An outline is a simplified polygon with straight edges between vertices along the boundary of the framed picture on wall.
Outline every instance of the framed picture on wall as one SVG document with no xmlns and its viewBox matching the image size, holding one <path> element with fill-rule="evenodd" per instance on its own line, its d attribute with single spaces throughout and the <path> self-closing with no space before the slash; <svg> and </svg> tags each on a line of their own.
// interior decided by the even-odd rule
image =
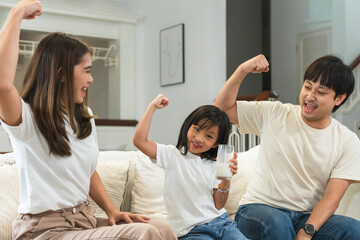
<svg viewBox="0 0 360 240">
<path fill-rule="evenodd" d="M 184 83 L 185 79 L 184 78 L 185 74 L 184 67 L 184 24 L 180 24 L 161 30 L 160 33 L 160 85 L 163 86 L 173 85 L 175 84 Z"/>
</svg>

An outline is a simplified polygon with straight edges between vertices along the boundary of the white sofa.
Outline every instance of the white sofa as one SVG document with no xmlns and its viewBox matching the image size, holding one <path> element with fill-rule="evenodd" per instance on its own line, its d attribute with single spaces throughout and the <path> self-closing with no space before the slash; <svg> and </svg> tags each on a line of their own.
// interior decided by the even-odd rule
<svg viewBox="0 0 360 240">
<path fill-rule="evenodd" d="M 139 214 L 166 221 L 166 211 L 162 199 L 163 191 L 164 177 L 162 169 L 153 164 L 145 155 L 138 151 L 101 151 L 98 160 L 97 170 L 102 179 L 106 189 L 110 197 L 116 206 L 123 211 L 129 211 Z M 19 182 L 13 153 L 0 154 L 0 240 L 11 239 L 11 222 L 16 217 L 19 200 Z M 238 172 L 233 178 L 231 182 L 231 189 L 229 198 L 225 207 L 233 219 L 238 206 L 239 200 L 244 193 L 248 182 L 254 170 L 258 153 L 258 147 L 255 147 L 246 152 L 238 153 L 239 168 Z M 350 185 L 337 211 L 338 214 L 346 215 L 360 220 L 360 208 L 358 204 L 360 201 L 360 183 Z M 105 213 L 99 208 L 96 205 L 97 209 L 96 216 L 101 217 L 106 217 Z"/>
</svg>

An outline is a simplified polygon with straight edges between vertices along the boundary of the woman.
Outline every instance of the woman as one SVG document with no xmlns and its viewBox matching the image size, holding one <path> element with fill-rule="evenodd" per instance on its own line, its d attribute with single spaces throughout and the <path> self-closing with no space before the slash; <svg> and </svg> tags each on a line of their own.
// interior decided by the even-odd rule
<svg viewBox="0 0 360 240">
<path fill-rule="evenodd" d="M 92 63 L 90 48 L 76 37 L 62 33 L 53 33 L 44 38 L 39 44 L 31 60 L 23 81 L 23 88 L 21 97 L 13 84 L 17 65 L 21 19 L 32 19 L 42 14 L 41 3 L 36 0 L 23 0 L 13 7 L 0 33 L 0 116 L 2 125 L 9 134 L 15 154 L 20 178 L 20 197 L 19 214 L 13 225 L 13 239 L 20 239 L 130 239 L 176 239 L 171 227 L 165 223 L 151 221 L 147 224 L 149 218 L 120 211 L 114 206 L 106 192 L 99 176 L 95 169 L 98 153 L 97 141 L 94 121 L 91 110 L 86 106 L 87 90 L 93 79 L 90 73 Z M 99 228 L 100 224 L 94 216 L 94 210 L 86 202 L 89 194 L 108 215 L 108 225 L 116 225 Z"/>
</svg>

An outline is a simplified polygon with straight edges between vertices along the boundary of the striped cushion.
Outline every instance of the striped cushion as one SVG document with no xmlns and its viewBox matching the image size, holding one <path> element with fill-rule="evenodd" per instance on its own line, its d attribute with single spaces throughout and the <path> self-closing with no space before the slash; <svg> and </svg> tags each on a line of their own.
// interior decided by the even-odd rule
<svg viewBox="0 0 360 240">
<path fill-rule="evenodd" d="M 17 214 L 17 207 L 18 209 L 20 195 L 19 190 L 19 179 L 17 171 L 15 164 L 0 163 L 0 239 L 11 239 L 12 227 L 12 221 L 16 218 Z"/>
</svg>

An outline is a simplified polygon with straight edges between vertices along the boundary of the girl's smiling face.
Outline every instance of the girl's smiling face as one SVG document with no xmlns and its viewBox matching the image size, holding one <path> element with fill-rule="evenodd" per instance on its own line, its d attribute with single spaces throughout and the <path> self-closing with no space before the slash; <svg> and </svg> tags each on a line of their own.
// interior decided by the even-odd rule
<svg viewBox="0 0 360 240">
<path fill-rule="evenodd" d="M 200 128 L 201 124 L 202 123 L 198 124 L 195 124 L 197 125 L 192 124 L 187 133 L 187 138 L 188 150 L 193 154 L 199 156 L 203 153 L 206 152 L 212 148 L 216 147 L 218 145 L 217 142 L 219 131 L 219 130 L 218 126 L 214 126 L 209 128 Z"/>
</svg>

